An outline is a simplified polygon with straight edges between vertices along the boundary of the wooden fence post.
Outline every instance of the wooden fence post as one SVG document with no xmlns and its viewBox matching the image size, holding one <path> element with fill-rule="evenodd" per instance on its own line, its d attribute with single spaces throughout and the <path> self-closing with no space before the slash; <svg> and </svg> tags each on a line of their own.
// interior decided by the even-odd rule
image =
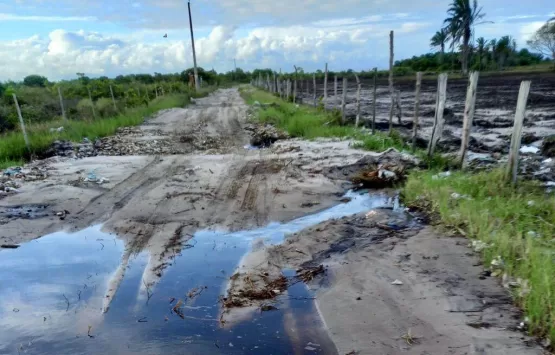
<svg viewBox="0 0 555 355">
<path fill-rule="evenodd" d="M 294 66 L 295 71 L 295 75 L 293 87 L 293 103 L 296 103 L 297 89 L 297 68 L 298 67 Z"/>
<path fill-rule="evenodd" d="M 517 178 L 518 167 L 519 151 L 521 144 L 522 132 L 522 128 L 525 116 L 526 107 L 531 84 L 531 81 L 522 81 L 520 87 L 515 116 L 515 120 L 512 134 L 508 165 L 507 168 L 507 179 L 514 184 L 516 184 Z"/>
<path fill-rule="evenodd" d="M 401 98 L 400 94 L 401 94 L 400 90 L 397 90 L 396 93 L 396 104 L 397 112 L 398 124 L 401 125 L 402 125 L 402 113 Z"/>
<path fill-rule="evenodd" d="M 63 97 L 61 91 L 61 89 L 58 85 L 58 91 L 60 103 L 62 114 L 63 120 L 66 121 L 67 119 L 65 112 L 65 110 L 63 102 Z"/>
<path fill-rule="evenodd" d="M 436 145 L 440 138 L 441 138 L 444 124 L 444 114 L 446 99 L 446 92 L 448 75 L 445 73 L 441 73 L 438 78 L 438 90 L 436 100 L 436 106 L 434 122 L 432 133 L 428 147 L 428 156 L 432 156 L 434 152 Z"/>
<path fill-rule="evenodd" d="M 334 75 L 334 107 L 336 107 L 338 100 L 337 94 L 338 88 L 338 80 L 337 75 Z"/>
<path fill-rule="evenodd" d="M 278 92 L 277 83 L 276 73 L 274 71 L 273 73 L 273 83 L 274 93 L 277 93 Z"/>
<path fill-rule="evenodd" d="M 317 107 L 317 102 L 316 85 L 316 75 L 317 74 L 313 73 L 313 95 L 314 107 Z"/>
<path fill-rule="evenodd" d="M 477 87 L 479 76 L 479 72 L 475 71 L 470 74 L 465 105 L 464 115 L 462 136 L 460 153 L 458 158 L 459 160 L 460 167 L 463 167 L 470 138 L 471 130 L 472 125 L 475 111 L 475 106 L 477 91 Z"/>
<path fill-rule="evenodd" d="M 16 95 L 16 93 L 12 94 L 15 104 L 21 128 L 26 146 L 29 153 L 31 156 L 31 152 L 29 139 L 26 130 L 23 118 L 21 112 Z"/>
<path fill-rule="evenodd" d="M 417 72 L 416 77 L 415 103 L 414 114 L 413 124 L 412 145 L 412 151 L 415 152 L 416 148 L 416 144 L 417 134 L 419 122 L 420 100 L 420 96 L 422 77 L 422 72 Z"/>
<path fill-rule="evenodd" d="M 376 119 L 377 103 L 377 67 L 374 68 L 374 69 L 373 98 L 373 107 L 372 126 L 372 134 L 375 134 L 375 123 Z"/>
<path fill-rule="evenodd" d="M 96 119 L 96 114 L 93 99 L 92 101 L 92 97 L 90 89 L 87 85 L 87 89 L 89 97 L 91 104 L 92 111 L 93 115 L 93 118 Z"/>
<path fill-rule="evenodd" d="M 324 109 L 326 109 L 327 102 L 328 96 L 327 88 L 328 80 L 328 63 L 326 63 L 325 66 L 325 70 L 324 87 Z"/>
<path fill-rule="evenodd" d="M 112 87 L 110 84 L 110 92 L 114 108 L 115 111 L 117 111 L 117 108 L 115 99 Z"/>
<path fill-rule="evenodd" d="M 391 99 L 391 104 L 389 116 L 389 133 L 391 136 L 393 129 L 393 124 L 394 98 L 393 73 L 394 55 L 394 31 L 390 31 L 390 48 L 389 71 L 389 88 Z"/>
<path fill-rule="evenodd" d="M 355 76 L 357 84 L 356 105 L 356 116 L 355 127 L 358 127 L 360 118 L 360 103 L 361 87 L 361 83 L 359 78 L 357 74 L 355 74 Z"/>
<path fill-rule="evenodd" d="M 341 106 L 342 116 L 342 123 L 344 126 L 346 119 L 346 115 L 345 108 L 346 104 L 347 84 L 347 77 L 344 77 L 343 79 L 342 92 L 342 102 Z"/>
<path fill-rule="evenodd" d="M 309 89 L 310 85 L 310 81 L 308 80 L 306 80 L 306 91 L 307 101 L 308 103 L 308 99 L 310 95 L 310 91 Z"/>
</svg>

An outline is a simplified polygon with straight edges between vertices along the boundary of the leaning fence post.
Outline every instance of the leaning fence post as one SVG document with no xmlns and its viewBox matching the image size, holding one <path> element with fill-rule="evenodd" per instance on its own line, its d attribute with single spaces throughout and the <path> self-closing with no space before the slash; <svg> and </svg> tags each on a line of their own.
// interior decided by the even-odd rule
<svg viewBox="0 0 555 355">
<path fill-rule="evenodd" d="M 94 106 L 94 101 L 93 103 L 91 92 L 89 87 L 87 85 L 87 89 L 89 97 L 91 104 L 92 111 L 93 115 L 93 118 L 96 119 L 96 114 Z"/>
<path fill-rule="evenodd" d="M 512 134 L 508 165 L 507 168 L 507 179 L 516 185 L 517 177 L 518 163 L 522 134 L 522 128 L 525 116 L 526 106 L 531 84 L 531 81 L 523 81 L 520 87 L 515 116 L 515 120 Z"/>
<path fill-rule="evenodd" d="M 357 74 L 355 74 L 355 76 L 357 84 L 357 88 L 356 105 L 356 116 L 355 127 L 358 127 L 360 118 L 360 103 L 361 87 L 361 83 Z"/>
<path fill-rule="evenodd" d="M 375 123 L 376 119 L 377 103 L 377 67 L 375 67 L 374 70 L 374 74 L 373 93 L 373 107 L 372 126 L 372 134 L 375 134 Z"/>
<path fill-rule="evenodd" d="M 346 119 L 346 115 L 345 108 L 346 104 L 347 84 L 347 77 L 344 77 L 343 79 L 342 92 L 342 102 L 341 106 L 342 116 L 342 123 L 344 126 Z"/>
<path fill-rule="evenodd" d="M 317 89 L 316 82 L 316 75 L 314 72 L 313 77 L 313 96 L 314 106 L 317 107 L 317 102 L 316 87 Z"/>
<path fill-rule="evenodd" d="M 420 95 L 422 78 L 422 72 L 417 72 L 416 79 L 415 102 L 414 115 L 413 124 L 412 147 L 412 149 L 413 153 L 416 149 L 416 144 L 417 134 L 419 122 L 420 99 Z"/>
<path fill-rule="evenodd" d="M 390 31 L 390 48 L 389 71 L 389 88 L 391 99 L 391 104 L 389 116 L 389 134 L 392 135 L 393 125 L 393 120 L 394 102 L 395 98 L 394 97 L 393 74 L 394 54 L 394 31 Z"/>
<path fill-rule="evenodd" d="M 23 118 L 21 112 L 16 95 L 16 93 L 12 94 L 15 104 L 21 128 L 24 138 L 25 144 L 30 155 L 31 153 L 30 145 L 25 126 Z"/>
<path fill-rule="evenodd" d="M 58 85 L 58 91 L 60 103 L 62 114 L 62 116 L 64 120 L 65 122 L 67 119 L 65 112 L 65 110 L 63 102 L 63 97 L 61 91 L 61 89 Z"/>
<path fill-rule="evenodd" d="M 444 113 L 446 101 L 446 92 L 448 75 L 445 73 L 441 73 L 438 78 L 438 89 L 436 101 L 436 106 L 434 122 L 432 133 L 428 147 L 428 156 L 432 156 L 434 152 L 436 145 L 440 138 L 441 138 L 444 124 Z"/>
<path fill-rule="evenodd" d="M 338 98 L 337 96 L 338 86 L 338 80 L 337 75 L 334 75 L 334 108 L 337 104 Z"/>
<path fill-rule="evenodd" d="M 117 111 L 117 108 L 114 95 L 113 90 L 111 85 L 109 86 L 110 88 L 110 92 L 114 108 L 115 111 Z"/>
<path fill-rule="evenodd" d="M 328 74 L 328 63 L 326 63 L 325 66 L 325 70 L 324 87 L 324 109 L 326 109 L 328 94 L 327 90 Z"/>
<path fill-rule="evenodd" d="M 466 153 L 468 146 L 470 138 L 471 129 L 473 121 L 475 110 L 475 106 L 477 91 L 477 87 L 479 76 L 479 72 L 475 71 L 470 74 L 465 105 L 464 115 L 462 136 L 460 153 L 458 158 L 460 166 L 462 167 L 465 161 Z"/>
</svg>

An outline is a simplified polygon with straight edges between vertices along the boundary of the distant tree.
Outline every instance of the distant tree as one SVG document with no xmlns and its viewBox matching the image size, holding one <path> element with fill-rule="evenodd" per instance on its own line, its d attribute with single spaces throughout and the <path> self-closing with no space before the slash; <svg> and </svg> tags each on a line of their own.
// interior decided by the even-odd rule
<svg viewBox="0 0 555 355">
<path fill-rule="evenodd" d="M 547 56 L 547 57 L 551 57 L 554 63 L 554 70 L 555 68 L 555 21 L 549 21 L 540 28 L 536 32 L 532 37 L 527 43 L 531 48 Z"/>
<path fill-rule="evenodd" d="M 37 75 L 29 75 L 24 78 L 23 83 L 25 86 L 34 87 L 45 87 L 48 82 L 47 78 L 43 76 Z"/>
<path fill-rule="evenodd" d="M 447 29 L 443 28 L 442 29 L 436 32 L 431 39 L 430 42 L 431 47 L 439 49 L 442 56 L 442 58 L 445 52 L 445 46 L 447 42 L 448 38 L 448 33 Z"/>
<path fill-rule="evenodd" d="M 484 54 L 487 50 L 487 42 L 484 37 L 479 37 L 476 41 L 476 47 L 478 55 L 478 70 L 481 70 L 483 61 Z"/>
<path fill-rule="evenodd" d="M 469 47 L 473 32 L 474 26 L 486 15 L 482 13 L 482 8 L 478 6 L 477 0 L 472 1 L 470 0 L 453 0 L 447 12 L 449 17 L 447 17 L 444 21 L 446 28 L 452 39 L 453 44 L 461 42 L 462 48 L 461 58 L 462 60 L 462 70 L 464 74 L 468 74 Z"/>
</svg>

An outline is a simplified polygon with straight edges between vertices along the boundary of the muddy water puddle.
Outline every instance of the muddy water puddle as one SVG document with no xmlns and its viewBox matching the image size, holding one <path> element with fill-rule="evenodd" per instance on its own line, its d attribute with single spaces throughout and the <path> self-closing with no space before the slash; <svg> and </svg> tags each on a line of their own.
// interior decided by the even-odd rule
<svg viewBox="0 0 555 355">
<path fill-rule="evenodd" d="M 231 233 L 204 230 L 197 232 L 180 254 L 176 256 L 155 285 L 146 288 L 142 277 L 150 257 L 146 252 L 130 256 L 123 279 L 115 293 L 108 312 L 103 313 L 106 295 L 125 254 L 125 245 L 116 236 L 101 232 L 101 226 L 95 226 L 73 234 L 58 232 L 23 245 L 18 249 L 0 251 L 0 354 L 148 354 L 171 353 L 204 354 L 331 354 L 336 352 L 319 319 L 309 291 L 304 284 L 295 284 L 277 303 L 279 309 L 256 313 L 253 317 L 230 328 L 222 328 L 219 322 L 220 306 L 219 299 L 224 294 L 227 282 L 242 257 L 250 250 L 253 240 L 263 238 L 267 244 L 280 243 L 285 236 L 329 219 L 367 211 L 374 208 L 397 206 L 397 201 L 383 195 L 370 195 L 366 193 L 348 193 L 351 201 L 287 223 L 272 223 L 263 228 Z"/>
</svg>

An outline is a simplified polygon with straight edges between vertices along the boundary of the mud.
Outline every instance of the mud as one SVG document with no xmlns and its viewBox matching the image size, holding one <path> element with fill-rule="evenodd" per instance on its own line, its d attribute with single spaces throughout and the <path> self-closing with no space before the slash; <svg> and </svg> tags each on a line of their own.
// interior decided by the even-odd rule
<svg viewBox="0 0 555 355">
<path fill-rule="evenodd" d="M 288 236 L 283 244 L 265 248 L 264 258 L 256 258 L 256 272 L 261 273 L 282 269 L 315 268 L 323 264 L 327 273 L 317 275 L 310 283 L 320 313 L 340 354 L 542 354 L 543 350 L 517 329 L 524 316 L 512 305 L 509 293 L 493 278 L 484 276 L 478 255 L 472 255 L 466 239 L 458 237 L 445 238 L 399 210 L 378 209 L 367 214 L 327 221 L 298 233 Z M 247 256 L 244 260 L 248 262 L 254 258 Z"/>
<path fill-rule="evenodd" d="M 524 80 L 532 80 L 532 85 L 528 103 L 523 132 L 528 142 L 540 145 L 543 138 L 555 134 L 555 74 L 549 73 L 518 75 L 506 73 L 500 76 L 483 76 L 479 79 L 474 124 L 470 146 L 471 150 L 478 153 L 493 152 L 508 153 L 520 82 Z M 467 83 L 467 79 L 449 79 L 447 91 L 447 105 L 444 113 L 446 121 L 444 135 L 440 145 L 444 151 L 457 151 L 460 147 L 460 142 Z M 426 145 L 430 137 L 434 116 L 437 79 L 423 79 L 421 91 L 420 126 L 419 135 L 422 145 Z M 407 136 L 411 134 L 414 112 L 415 80 L 395 80 L 395 89 L 401 92 L 402 117 L 401 123 L 394 117 L 394 126 Z M 387 130 L 389 126 L 390 95 L 387 82 L 379 79 L 377 91 L 377 108 L 376 127 L 381 130 Z M 371 124 L 373 105 L 373 80 L 362 80 L 361 103 L 361 121 L 368 128 Z M 346 118 L 354 122 L 356 114 L 356 84 L 350 83 L 347 92 Z M 339 108 L 341 103 L 342 89 L 339 83 L 338 98 L 333 97 L 333 80 L 328 85 L 328 108 Z M 317 86 L 317 96 L 323 96 L 323 82 Z M 301 98 L 306 97 L 304 89 Z M 312 102 L 310 93 L 308 102 Z"/>
</svg>

